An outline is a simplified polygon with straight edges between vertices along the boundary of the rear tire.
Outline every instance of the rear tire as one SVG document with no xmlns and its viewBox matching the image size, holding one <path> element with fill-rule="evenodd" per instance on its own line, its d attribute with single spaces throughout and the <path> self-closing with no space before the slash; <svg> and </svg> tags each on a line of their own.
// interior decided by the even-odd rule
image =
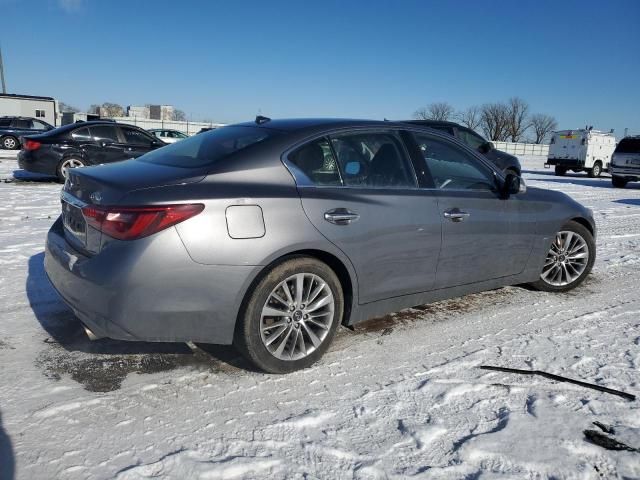
<svg viewBox="0 0 640 480">
<path fill-rule="evenodd" d="M 596 256 L 596 250 L 593 236 L 589 230 L 581 224 L 574 221 L 570 221 L 560 229 L 552 243 L 545 259 L 545 263 L 539 279 L 530 285 L 539 290 L 553 292 L 566 292 L 580 285 L 592 269 Z"/>
<path fill-rule="evenodd" d="M 625 188 L 628 182 L 625 178 L 616 176 L 612 176 L 612 184 L 614 188 Z"/>
<path fill-rule="evenodd" d="M 2 146 L 4 149 L 11 150 L 19 149 L 20 148 L 20 144 L 17 138 L 12 136 L 7 136 L 2 139 Z"/>
<path fill-rule="evenodd" d="M 80 159 L 76 157 L 69 157 L 63 159 L 59 164 L 56 170 L 56 175 L 60 183 L 64 183 L 67 177 L 67 173 L 70 168 L 75 168 L 82 167 L 86 166 L 84 162 Z"/>
<path fill-rule="evenodd" d="M 602 166 L 601 162 L 597 161 L 598 162 L 595 162 L 592 168 L 588 170 L 588 176 L 591 178 L 595 178 L 600 177 L 600 176 L 602 172 Z"/>
<path fill-rule="evenodd" d="M 563 176 L 565 175 L 567 171 L 566 167 L 564 167 L 556 165 L 555 168 L 555 175 L 558 176 Z"/>
<path fill-rule="evenodd" d="M 233 344 L 251 363 L 265 372 L 281 374 L 309 367 L 323 355 L 329 346 L 342 319 L 344 308 L 343 291 L 337 276 L 330 267 L 313 257 L 294 257 L 277 265 L 265 273 L 253 288 L 247 294 L 238 318 Z"/>
<path fill-rule="evenodd" d="M 512 174 L 518 177 L 521 175 L 513 168 L 508 168 L 504 170 L 504 175 Z"/>
</svg>

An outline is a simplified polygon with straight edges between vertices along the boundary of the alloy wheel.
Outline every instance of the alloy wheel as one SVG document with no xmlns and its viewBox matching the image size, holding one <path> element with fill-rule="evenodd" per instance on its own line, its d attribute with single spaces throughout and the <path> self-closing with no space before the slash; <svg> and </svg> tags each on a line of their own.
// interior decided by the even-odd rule
<svg viewBox="0 0 640 480">
<path fill-rule="evenodd" d="M 69 169 L 74 168 L 83 167 L 84 165 L 80 160 L 72 158 L 64 160 L 60 167 L 60 171 L 65 179 L 68 178 L 68 173 Z"/>
<path fill-rule="evenodd" d="M 548 253 L 545 262 L 540 278 L 546 283 L 553 286 L 566 286 L 576 281 L 582 274 L 588 265 L 590 252 L 587 243 L 583 237 L 577 233 L 572 231 L 562 231 L 557 233 Z"/>
<path fill-rule="evenodd" d="M 12 150 L 16 148 L 17 144 L 16 140 L 12 137 L 8 137 L 3 140 L 3 145 L 5 149 Z"/>
<path fill-rule="evenodd" d="M 322 278 L 315 274 L 309 273 L 298 273 L 289 277 L 274 288 L 268 297 L 262 309 L 260 321 L 260 333 L 263 344 L 271 355 L 281 360 L 297 360 L 308 356 L 321 345 L 329 333 L 334 320 L 335 306 L 335 300 L 330 287 Z"/>
</svg>

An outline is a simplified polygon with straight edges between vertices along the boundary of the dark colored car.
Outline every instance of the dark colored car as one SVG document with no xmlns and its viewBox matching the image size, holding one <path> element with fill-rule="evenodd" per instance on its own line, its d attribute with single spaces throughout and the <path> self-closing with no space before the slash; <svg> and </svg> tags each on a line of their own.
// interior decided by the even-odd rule
<svg viewBox="0 0 640 480">
<path fill-rule="evenodd" d="M 447 121 L 423 120 L 410 120 L 405 123 L 416 124 L 447 132 L 466 145 L 482 154 L 506 174 L 511 173 L 521 176 L 521 165 L 517 157 L 502 151 L 495 149 L 494 145 L 472 130 L 456 123 Z"/>
<path fill-rule="evenodd" d="M 0 147 L 11 150 L 20 148 L 21 144 L 21 136 L 49 131 L 55 128 L 53 126 L 41 120 L 29 117 L 23 117 L 5 116 L 0 118 Z"/>
<path fill-rule="evenodd" d="M 622 139 L 616 147 L 609 165 L 609 172 L 612 176 L 612 183 L 615 188 L 624 188 L 628 182 L 640 181 L 640 136 L 630 136 Z"/>
<path fill-rule="evenodd" d="M 103 164 L 136 158 L 166 144 L 143 129 L 134 126 L 120 124 L 110 121 L 92 121 L 66 125 L 42 134 L 24 137 L 23 149 L 18 156 L 19 167 L 30 172 L 57 176 L 60 182 L 64 182 L 68 175 L 68 170 L 72 168 Z"/>
<path fill-rule="evenodd" d="M 524 180 L 512 174 L 505 175 L 483 156 L 444 132 L 405 123 L 326 119 L 296 119 L 254 122 L 228 126 L 194 136 L 132 160 L 104 166 L 73 169 L 62 193 L 62 214 L 48 233 L 44 267 L 53 285 L 85 325 L 90 337 L 153 341 L 190 341 L 236 345 L 244 355 L 264 370 L 283 373 L 311 365 L 326 351 L 339 325 L 349 326 L 366 319 L 416 305 L 508 285 L 530 283 L 542 291 L 563 292 L 578 286 L 589 273 L 596 257 L 593 213 L 561 192 L 525 187 Z"/>
</svg>

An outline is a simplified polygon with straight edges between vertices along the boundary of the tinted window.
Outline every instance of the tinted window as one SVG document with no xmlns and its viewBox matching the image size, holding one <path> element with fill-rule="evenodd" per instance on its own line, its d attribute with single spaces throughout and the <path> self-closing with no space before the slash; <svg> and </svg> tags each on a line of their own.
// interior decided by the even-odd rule
<svg viewBox="0 0 640 480">
<path fill-rule="evenodd" d="M 139 130 L 134 129 L 125 127 L 121 127 L 121 130 L 125 138 L 125 142 L 128 144 L 132 144 L 150 146 L 153 140 L 147 135 L 143 132 Z"/>
<path fill-rule="evenodd" d="M 416 185 L 411 168 L 405 155 L 400 138 L 394 133 L 350 133 L 331 137 L 332 146 L 336 154 L 344 185 L 376 188 L 393 187 L 412 187 Z"/>
<path fill-rule="evenodd" d="M 103 141 L 115 143 L 119 142 L 116 131 L 115 127 L 106 125 L 100 125 L 96 126 L 91 126 L 90 130 L 95 141 Z"/>
<path fill-rule="evenodd" d="M 146 154 L 138 159 L 151 163 L 188 168 L 194 168 L 212 164 L 240 150 L 261 142 L 279 134 L 275 131 L 263 128 L 251 127 L 231 126 L 216 129 L 209 132 L 197 135 Z"/>
<path fill-rule="evenodd" d="M 0 127 L 9 127 L 11 124 L 11 119 L 9 118 L 0 118 Z"/>
<path fill-rule="evenodd" d="M 336 161 L 326 138 L 322 138 L 303 146 L 288 156 L 289 161 L 297 171 L 297 178 L 301 173 L 306 177 L 309 183 L 317 185 L 341 185 L 341 180 Z"/>
<path fill-rule="evenodd" d="M 48 128 L 48 126 L 42 122 L 35 120 L 33 122 L 33 128 L 36 130 L 47 130 Z"/>
<path fill-rule="evenodd" d="M 615 153 L 640 153 L 640 138 L 623 138 L 615 149 Z"/>
<path fill-rule="evenodd" d="M 71 135 L 74 140 L 82 142 L 89 142 L 92 140 L 91 135 L 88 128 L 81 128 L 74 131 L 73 131 Z"/>
<path fill-rule="evenodd" d="M 479 161 L 454 145 L 426 134 L 420 134 L 414 133 L 415 140 L 433 179 L 436 188 L 445 189 L 494 190 L 495 186 L 493 172 Z"/>
<path fill-rule="evenodd" d="M 454 134 L 453 127 L 434 125 L 426 125 L 429 126 L 431 128 L 437 129 L 438 130 L 443 131 L 453 136 Z"/>
<path fill-rule="evenodd" d="M 458 129 L 458 136 L 460 140 L 471 148 L 475 150 L 480 150 L 478 149 L 487 142 L 484 139 L 475 133 L 465 129 Z"/>
<path fill-rule="evenodd" d="M 31 129 L 32 127 L 32 122 L 33 121 L 29 120 L 16 119 L 14 122 L 14 128 L 23 129 Z"/>
</svg>

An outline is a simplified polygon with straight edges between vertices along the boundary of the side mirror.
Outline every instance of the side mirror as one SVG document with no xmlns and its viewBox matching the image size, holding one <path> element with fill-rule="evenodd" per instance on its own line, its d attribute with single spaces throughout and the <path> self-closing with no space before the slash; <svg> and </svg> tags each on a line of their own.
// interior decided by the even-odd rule
<svg viewBox="0 0 640 480">
<path fill-rule="evenodd" d="M 523 179 L 520 177 L 511 173 L 507 174 L 505 180 L 503 190 L 506 196 L 524 193 L 526 192 L 526 185 Z"/>
<path fill-rule="evenodd" d="M 478 149 L 480 153 L 485 154 L 489 152 L 495 148 L 492 142 L 488 141 L 479 146 Z"/>
</svg>

